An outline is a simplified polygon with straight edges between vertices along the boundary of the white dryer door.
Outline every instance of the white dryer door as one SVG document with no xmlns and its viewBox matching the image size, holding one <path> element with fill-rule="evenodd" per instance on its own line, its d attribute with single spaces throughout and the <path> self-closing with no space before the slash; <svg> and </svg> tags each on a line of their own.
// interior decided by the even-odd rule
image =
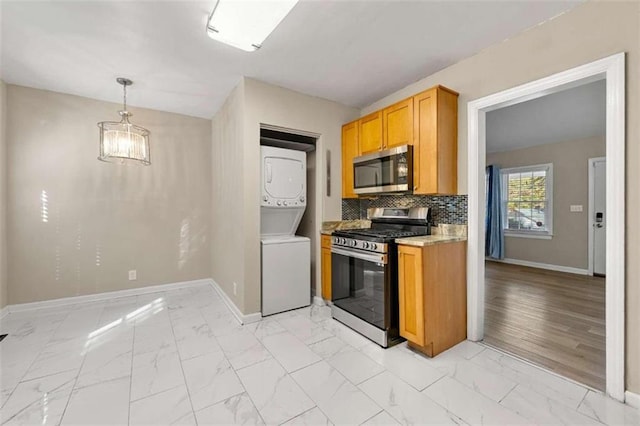
<svg viewBox="0 0 640 426">
<path fill-rule="evenodd" d="M 265 190 L 270 197 L 280 200 L 296 200 L 304 196 L 306 176 L 305 175 L 305 166 L 302 161 L 297 159 L 269 156 L 265 156 L 263 168 L 264 173 L 263 180 Z"/>
</svg>

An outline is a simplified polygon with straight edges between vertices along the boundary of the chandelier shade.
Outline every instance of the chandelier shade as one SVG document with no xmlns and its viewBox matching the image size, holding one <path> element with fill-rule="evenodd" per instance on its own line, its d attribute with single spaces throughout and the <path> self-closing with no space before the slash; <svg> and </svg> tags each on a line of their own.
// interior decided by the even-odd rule
<svg viewBox="0 0 640 426">
<path fill-rule="evenodd" d="M 129 118 L 133 115 L 126 110 L 126 87 L 132 84 L 131 80 L 118 77 L 117 82 L 123 85 L 124 89 L 124 108 L 119 113 L 121 117 L 121 121 L 117 122 L 107 121 L 97 123 L 100 131 L 99 160 L 107 162 L 112 162 L 122 164 L 132 163 L 137 164 L 150 165 L 149 132 L 147 129 L 130 123 Z"/>
</svg>

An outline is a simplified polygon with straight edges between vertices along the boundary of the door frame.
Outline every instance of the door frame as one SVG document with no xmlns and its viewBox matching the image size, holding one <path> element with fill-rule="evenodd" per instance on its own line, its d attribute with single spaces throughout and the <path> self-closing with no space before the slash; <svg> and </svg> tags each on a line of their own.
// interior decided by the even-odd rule
<svg viewBox="0 0 640 426">
<path fill-rule="evenodd" d="M 602 161 L 606 161 L 606 157 L 588 158 L 588 234 L 588 275 L 593 276 L 594 274 L 594 238 L 593 219 L 595 212 L 595 176 L 594 169 L 595 163 Z"/>
<path fill-rule="evenodd" d="M 606 156 L 608 165 L 606 173 L 606 203 L 608 219 L 606 242 L 606 267 L 607 271 L 606 286 L 606 394 L 620 401 L 624 401 L 625 395 L 625 53 L 623 52 L 472 101 L 468 103 L 468 139 L 467 143 L 468 161 L 468 247 L 467 258 L 468 276 L 467 281 L 468 303 L 468 338 L 473 341 L 483 340 L 484 327 L 485 269 L 484 243 L 486 140 L 486 112 L 530 100 L 595 81 L 606 79 Z"/>
</svg>

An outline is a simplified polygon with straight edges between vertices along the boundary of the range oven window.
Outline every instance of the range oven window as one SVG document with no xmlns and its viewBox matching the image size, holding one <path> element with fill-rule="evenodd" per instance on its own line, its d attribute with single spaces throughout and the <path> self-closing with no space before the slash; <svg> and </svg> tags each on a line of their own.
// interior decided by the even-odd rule
<svg viewBox="0 0 640 426">
<path fill-rule="evenodd" d="M 388 327 L 389 318 L 388 305 L 385 301 L 389 299 L 389 275 L 388 271 L 389 265 L 333 252 L 332 257 L 332 300 L 334 305 L 383 330 Z"/>
</svg>

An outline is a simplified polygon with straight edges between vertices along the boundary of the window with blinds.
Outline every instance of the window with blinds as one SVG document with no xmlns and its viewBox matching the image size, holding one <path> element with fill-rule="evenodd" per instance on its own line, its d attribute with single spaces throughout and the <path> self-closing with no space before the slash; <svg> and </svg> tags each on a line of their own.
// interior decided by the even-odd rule
<svg viewBox="0 0 640 426">
<path fill-rule="evenodd" d="M 552 178 L 552 164 L 538 165 L 505 169 L 501 170 L 503 215 L 505 234 L 552 235 Z"/>
</svg>

